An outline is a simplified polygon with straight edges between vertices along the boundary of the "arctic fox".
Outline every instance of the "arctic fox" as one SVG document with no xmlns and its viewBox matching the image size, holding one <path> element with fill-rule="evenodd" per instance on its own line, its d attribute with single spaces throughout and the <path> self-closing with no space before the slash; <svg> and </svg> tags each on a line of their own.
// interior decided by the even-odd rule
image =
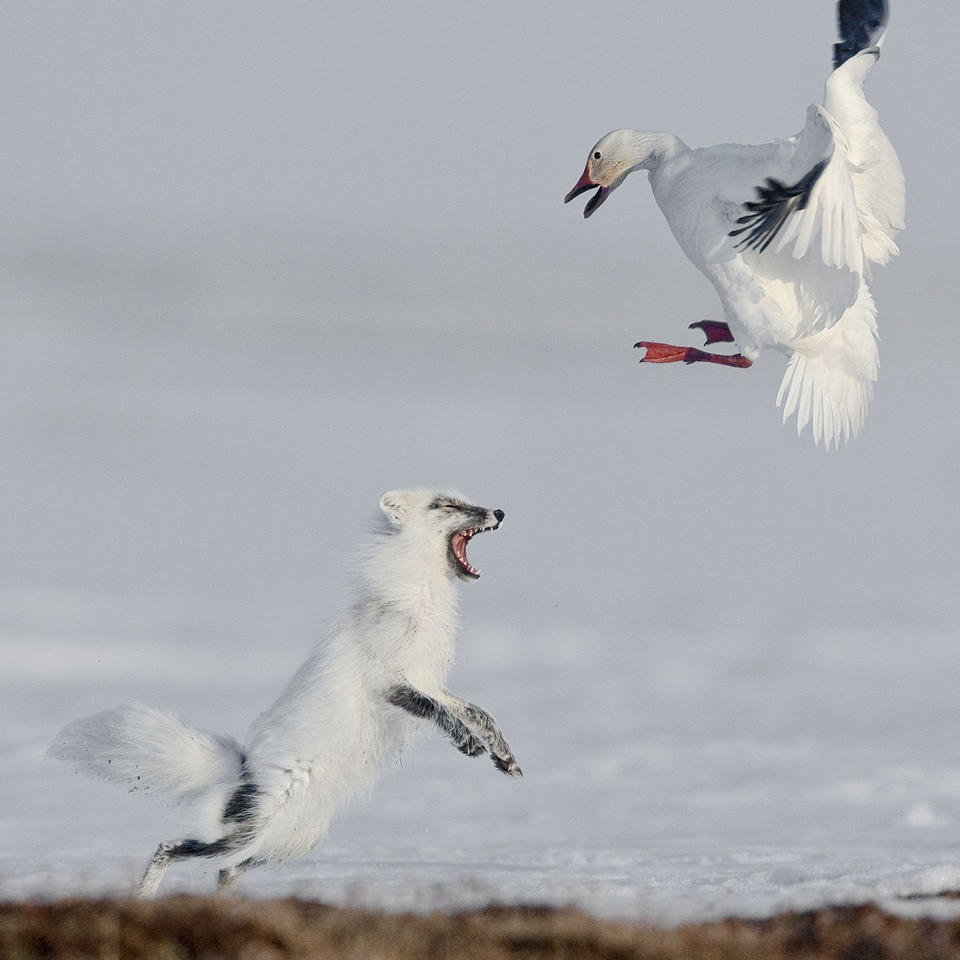
<svg viewBox="0 0 960 960">
<path fill-rule="evenodd" d="M 338 806 L 370 783 L 391 753 L 399 749 L 418 718 L 434 722 L 460 752 L 473 757 L 489 750 L 496 768 L 513 777 L 522 773 L 496 722 L 486 711 L 448 692 L 443 685 L 451 663 L 458 622 L 455 580 L 476 580 L 480 574 L 466 558 L 467 542 L 479 532 L 499 528 L 505 513 L 474 505 L 458 494 L 416 489 L 384 493 L 379 504 L 385 518 L 360 563 L 357 597 L 338 628 L 302 665 L 275 703 L 254 721 L 244 742 L 198 730 L 157 709 L 136 702 L 77 720 L 63 729 L 50 748 L 50 755 L 71 763 L 85 773 L 132 788 L 159 791 L 194 801 L 196 837 L 159 844 L 137 888 L 140 895 L 153 897 L 167 868 L 176 861 L 197 857 L 219 859 L 218 888 L 228 887 L 248 868 L 305 854 L 321 840 Z"/>
</svg>

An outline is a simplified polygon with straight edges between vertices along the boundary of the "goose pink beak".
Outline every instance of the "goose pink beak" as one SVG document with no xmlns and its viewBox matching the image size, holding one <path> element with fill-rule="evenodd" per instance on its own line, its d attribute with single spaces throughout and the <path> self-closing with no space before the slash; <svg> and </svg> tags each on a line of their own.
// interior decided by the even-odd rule
<svg viewBox="0 0 960 960">
<path fill-rule="evenodd" d="M 601 185 L 592 180 L 589 174 L 589 164 L 585 169 L 580 179 L 565 197 L 563 203 L 567 203 L 584 192 L 592 188 L 598 188 L 597 192 L 587 203 L 584 210 L 584 217 L 587 218 L 602 204 L 609 192 L 608 188 Z"/>
</svg>

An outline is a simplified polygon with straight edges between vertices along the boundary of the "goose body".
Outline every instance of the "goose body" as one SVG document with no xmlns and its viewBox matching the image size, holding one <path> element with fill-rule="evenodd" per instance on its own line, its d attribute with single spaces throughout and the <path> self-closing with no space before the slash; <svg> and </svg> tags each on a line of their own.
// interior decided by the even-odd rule
<svg viewBox="0 0 960 960">
<path fill-rule="evenodd" d="M 633 170 L 647 169 L 654 196 L 683 252 L 712 283 L 723 305 L 723 320 L 690 324 L 703 329 L 708 343 L 736 342 L 736 354 L 709 353 L 695 348 L 641 341 L 647 362 L 709 362 L 748 368 L 765 347 L 785 352 L 789 359 L 778 397 L 784 420 L 796 412 L 798 434 L 810 423 L 815 442 L 831 446 L 857 435 L 864 424 L 878 369 L 876 308 L 867 284 L 870 263 L 884 264 L 899 252 L 893 237 L 904 226 L 905 184 L 899 161 L 861 87 L 867 72 L 877 59 L 887 20 L 887 0 L 839 0 L 840 43 L 835 45 L 835 66 L 827 81 L 823 105 L 809 106 L 803 130 L 795 136 L 759 145 L 722 144 L 694 150 L 673 134 L 618 129 L 602 138 L 592 149 L 582 176 L 565 200 L 597 187 L 583 212 L 588 218 Z"/>
</svg>

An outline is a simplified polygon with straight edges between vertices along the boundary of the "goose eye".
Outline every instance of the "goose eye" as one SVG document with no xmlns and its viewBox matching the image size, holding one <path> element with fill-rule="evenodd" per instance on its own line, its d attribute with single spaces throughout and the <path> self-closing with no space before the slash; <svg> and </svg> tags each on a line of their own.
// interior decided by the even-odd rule
<svg viewBox="0 0 960 960">
<path fill-rule="evenodd" d="M 601 153 L 597 150 L 593 155 L 594 159 L 598 159 L 598 161 L 601 157 Z"/>
</svg>

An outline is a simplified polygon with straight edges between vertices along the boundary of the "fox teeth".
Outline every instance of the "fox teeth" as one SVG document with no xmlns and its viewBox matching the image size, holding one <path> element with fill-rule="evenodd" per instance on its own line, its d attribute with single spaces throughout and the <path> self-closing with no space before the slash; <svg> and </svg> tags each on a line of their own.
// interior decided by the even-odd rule
<svg viewBox="0 0 960 960">
<path fill-rule="evenodd" d="M 451 543 L 455 557 L 465 572 L 473 576 L 479 576 L 480 571 L 476 568 L 467 560 L 466 553 L 466 544 L 474 534 L 480 532 L 480 528 L 466 528 L 453 535 Z"/>
</svg>

